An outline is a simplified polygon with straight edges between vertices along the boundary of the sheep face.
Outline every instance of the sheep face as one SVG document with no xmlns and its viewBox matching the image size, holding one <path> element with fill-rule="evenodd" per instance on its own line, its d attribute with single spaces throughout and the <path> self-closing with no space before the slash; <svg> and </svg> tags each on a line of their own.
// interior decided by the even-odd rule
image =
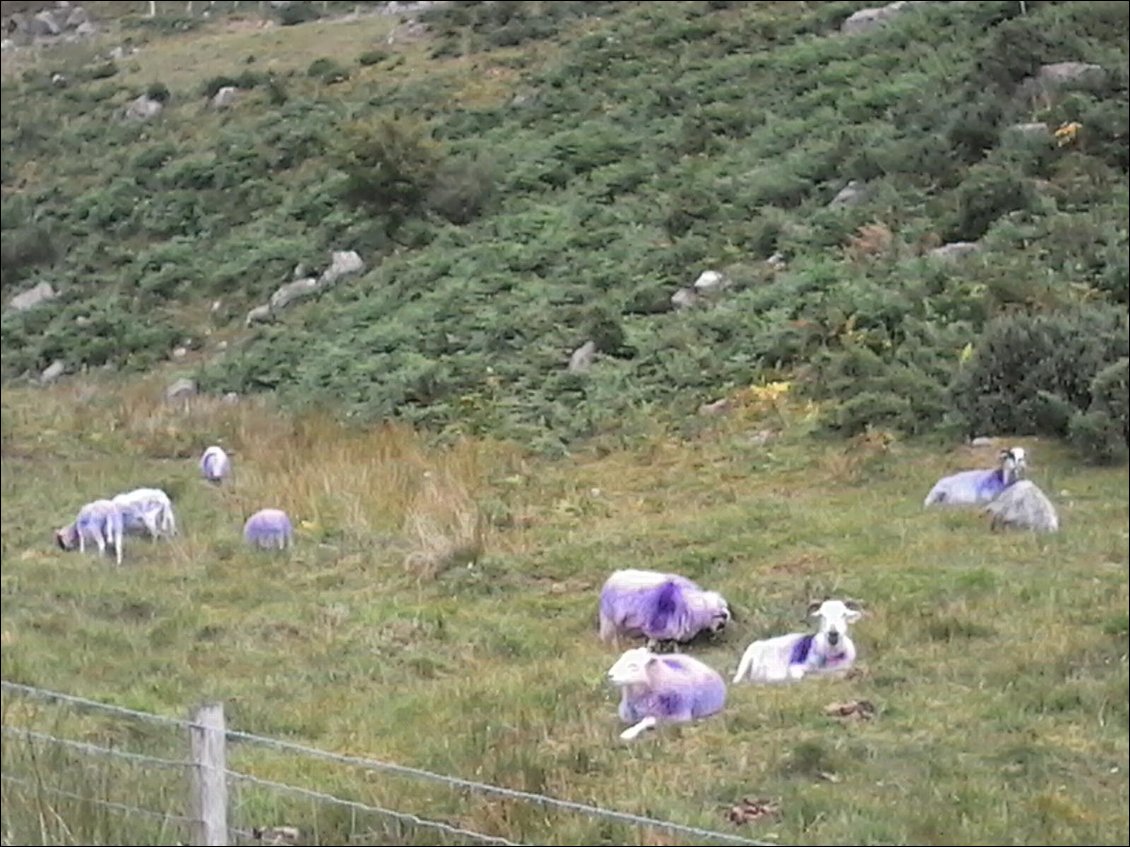
<svg viewBox="0 0 1130 847">
<path fill-rule="evenodd" d="M 1023 447 L 1014 447 L 1010 449 L 1001 451 L 1000 458 L 1000 463 L 1002 478 L 1006 485 L 1013 483 L 1017 480 L 1025 477 L 1027 470 L 1027 461 L 1026 452 Z"/>
<path fill-rule="evenodd" d="M 77 537 L 78 533 L 74 524 L 72 523 L 58 530 L 54 533 L 56 543 L 60 549 L 66 551 L 72 550 L 78 545 Z"/>
<path fill-rule="evenodd" d="M 858 620 L 862 614 L 857 605 L 851 602 L 845 602 L 837 600 L 826 600 L 822 602 L 813 603 L 809 609 L 809 614 L 819 620 L 818 636 L 822 637 L 830 646 L 835 647 L 849 634 L 850 624 Z"/>
<path fill-rule="evenodd" d="M 710 616 L 708 630 L 713 633 L 717 633 L 724 629 L 733 619 L 726 600 L 718 592 L 708 591 L 690 597 L 688 603 Z"/>
<path fill-rule="evenodd" d="M 625 651 L 613 666 L 608 670 L 608 679 L 615 685 L 623 687 L 648 684 L 648 668 L 656 659 L 655 654 L 645 647 L 640 647 Z"/>
</svg>

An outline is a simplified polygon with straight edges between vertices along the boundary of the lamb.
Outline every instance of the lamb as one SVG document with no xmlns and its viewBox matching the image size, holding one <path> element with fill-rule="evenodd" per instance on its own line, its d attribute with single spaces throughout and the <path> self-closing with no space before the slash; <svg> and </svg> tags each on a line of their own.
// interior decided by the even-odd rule
<svg viewBox="0 0 1130 847">
<path fill-rule="evenodd" d="M 991 515 L 991 530 L 995 532 L 1003 528 L 1014 528 L 1027 529 L 1038 532 L 1057 532 L 1059 528 L 1059 521 L 1056 509 L 1050 500 L 1036 484 L 1029 480 L 1021 480 L 1006 489 L 985 507 L 985 512 Z"/>
<path fill-rule="evenodd" d="M 608 671 L 608 679 L 622 690 L 619 715 L 624 722 L 634 724 L 619 735 L 623 740 L 631 740 L 646 730 L 667 722 L 685 722 L 709 716 L 722 710 L 726 697 L 726 685 L 721 675 L 703 662 L 684 654 L 658 655 L 645 646 L 625 651 Z"/>
<path fill-rule="evenodd" d="M 128 534 L 147 533 L 154 540 L 161 537 L 171 537 L 177 534 L 176 520 L 171 501 L 164 491 L 154 488 L 141 488 L 116 495 L 113 499 L 123 513 L 124 531 Z"/>
<path fill-rule="evenodd" d="M 931 489 L 924 501 L 924 507 L 928 508 L 935 505 L 976 505 L 989 502 L 1027 473 L 1027 457 L 1023 447 L 1015 447 L 1000 452 L 998 468 L 963 471 L 941 478 Z"/>
<path fill-rule="evenodd" d="M 73 550 L 76 545 L 81 552 L 85 552 L 85 544 L 88 539 L 94 541 L 97 545 L 100 555 L 104 555 L 108 544 L 114 547 L 117 565 L 122 565 L 124 524 L 124 517 L 118 505 L 111 500 L 99 499 L 84 505 L 79 511 L 75 520 L 55 533 L 58 546 L 64 550 Z"/>
<path fill-rule="evenodd" d="M 293 544 L 293 530 L 291 521 L 284 511 L 273 508 L 266 508 L 255 513 L 248 518 L 244 526 L 243 535 L 248 544 L 261 549 L 285 549 Z"/>
<path fill-rule="evenodd" d="M 633 569 L 624 569 L 613 572 L 602 588 L 599 604 L 599 630 L 601 640 L 607 643 L 625 638 L 646 637 L 650 648 L 661 642 L 688 642 L 704 631 L 715 633 L 721 631 L 732 618 L 727 602 L 718 592 L 704 590 L 696 583 L 680 575 Z"/>
<path fill-rule="evenodd" d="M 842 677 L 852 668 L 856 657 L 856 648 L 849 634 L 849 624 L 859 619 L 862 613 L 854 602 L 827 599 L 810 605 L 808 614 L 819 618 L 820 623 L 816 633 L 793 633 L 755 641 L 744 652 L 733 680 L 735 684 L 746 678 L 753 682 L 773 683 L 799 680 L 809 675 L 816 676 Z"/>
<path fill-rule="evenodd" d="M 207 448 L 202 455 L 199 464 L 202 475 L 208 481 L 218 485 L 231 474 L 231 463 L 228 455 L 220 446 L 212 445 Z"/>
</svg>

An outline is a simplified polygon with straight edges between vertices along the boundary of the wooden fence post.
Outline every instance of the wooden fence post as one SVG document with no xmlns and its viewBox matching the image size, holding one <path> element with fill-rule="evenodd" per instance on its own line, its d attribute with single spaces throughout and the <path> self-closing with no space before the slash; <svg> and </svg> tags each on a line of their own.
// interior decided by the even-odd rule
<svg viewBox="0 0 1130 847">
<path fill-rule="evenodd" d="M 190 806 L 193 823 L 192 844 L 201 847 L 228 847 L 225 736 L 225 722 L 222 704 L 213 703 L 200 706 L 191 717 L 190 746 L 192 761 L 192 794 Z"/>
</svg>

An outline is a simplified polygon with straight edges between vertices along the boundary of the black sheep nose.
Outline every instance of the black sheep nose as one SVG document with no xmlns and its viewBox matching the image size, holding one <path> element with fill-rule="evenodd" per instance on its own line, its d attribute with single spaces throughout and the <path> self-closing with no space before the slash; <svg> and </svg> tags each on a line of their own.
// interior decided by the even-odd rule
<svg viewBox="0 0 1130 847">
<path fill-rule="evenodd" d="M 835 631 L 830 631 L 827 635 L 827 639 L 829 644 L 834 646 L 838 643 L 839 639 L 839 633 Z"/>
</svg>

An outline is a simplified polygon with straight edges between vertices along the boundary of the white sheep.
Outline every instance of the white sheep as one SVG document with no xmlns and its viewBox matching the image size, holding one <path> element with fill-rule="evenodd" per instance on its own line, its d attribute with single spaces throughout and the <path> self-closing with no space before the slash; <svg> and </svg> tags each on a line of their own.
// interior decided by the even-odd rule
<svg viewBox="0 0 1130 847">
<path fill-rule="evenodd" d="M 684 654 L 658 655 L 646 647 L 637 647 L 624 652 L 608 672 L 608 679 L 622 690 L 619 715 L 622 720 L 633 725 L 621 733 L 621 739 L 630 740 L 661 723 L 690 721 L 717 713 L 725 706 L 726 685 L 720 674 L 704 663 Z"/>
<path fill-rule="evenodd" d="M 976 505 L 991 501 L 1010 486 L 1027 474 L 1027 456 L 1023 447 L 1014 447 L 1000 452 L 997 468 L 962 471 L 939 479 L 931 489 L 924 501 L 925 508 L 937 505 L 951 506 Z"/>
<path fill-rule="evenodd" d="M 88 539 L 93 540 L 97 545 L 100 555 L 104 555 L 107 545 L 114 547 L 117 565 L 121 565 L 123 550 L 124 519 L 121 509 L 112 500 L 100 499 L 84 505 L 79 511 L 75 520 L 55 533 L 57 543 L 62 550 L 73 550 L 77 546 L 80 552 L 85 552 L 85 544 Z"/>
<path fill-rule="evenodd" d="M 231 462 L 227 453 L 219 445 L 212 445 L 207 448 L 202 455 L 199 463 L 202 476 L 208 481 L 218 485 L 231 474 Z"/>
<path fill-rule="evenodd" d="M 1003 491 L 985 507 L 985 512 L 991 515 L 991 530 L 996 531 L 1003 528 L 1027 529 L 1038 532 L 1057 532 L 1059 528 L 1059 519 L 1055 506 L 1039 487 L 1031 480 L 1021 480 Z"/>
<path fill-rule="evenodd" d="M 809 615 L 819 618 L 819 627 L 815 633 L 792 633 L 760 640 L 751 643 L 744 652 L 733 680 L 735 684 L 747 678 L 753 682 L 773 683 L 799 680 L 807 676 L 843 676 L 853 666 L 856 656 L 856 648 L 849 634 L 849 624 L 861 618 L 861 612 L 854 602 L 829 599 L 809 605 Z"/>
<path fill-rule="evenodd" d="M 116 495 L 112 500 L 122 511 L 124 522 L 124 529 L 127 534 L 147 533 L 152 539 L 175 536 L 177 532 L 176 519 L 171 500 L 164 491 L 154 488 L 141 488 Z"/>
</svg>

